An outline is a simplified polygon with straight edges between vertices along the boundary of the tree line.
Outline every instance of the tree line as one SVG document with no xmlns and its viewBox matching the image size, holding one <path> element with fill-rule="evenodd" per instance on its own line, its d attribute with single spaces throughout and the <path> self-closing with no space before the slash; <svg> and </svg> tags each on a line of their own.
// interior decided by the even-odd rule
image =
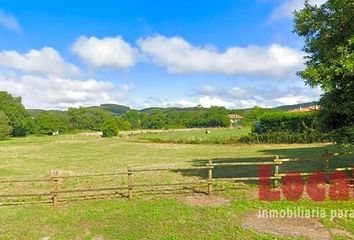
<svg viewBox="0 0 354 240">
<path fill-rule="evenodd" d="M 10 136 L 18 137 L 33 134 L 51 134 L 57 132 L 63 133 L 68 132 L 84 130 L 102 131 L 104 136 L 113 136 L 117 135 L 119 130 L 148 129 L 161 129 L 203 127 L 226 127 L 230 126 L 230 120 L 226 109 L 221 107 L 201 108 L 191 111 L 163 111 L 158 109 L 154 110 L 150 113 L 140 112 L 136 110 L 130 110 L 119 116 L 100 107 L 88 107 L 70 108 L 66 111 L 42 110 L 26 110 L 22 103 L 21 97 L 15 97 L 3 90 L 0 94 L 0 138 L 4 138 Z"/>
</svg>

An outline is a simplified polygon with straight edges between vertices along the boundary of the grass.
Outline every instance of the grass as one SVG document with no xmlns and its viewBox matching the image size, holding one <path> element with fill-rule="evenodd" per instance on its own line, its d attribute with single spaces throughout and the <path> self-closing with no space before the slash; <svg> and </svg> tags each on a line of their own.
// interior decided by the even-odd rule
<svg viewBox="0 0 354 240">
<path fill-rule="evenodd" d="M 263 158 L 267 157 L 272 158 L 276 155 L 284 157 L 320 156 L 326 149 L 330 151 L 336 151 L 334 146 L 326 144 L 268 144 L 248 145 L 244 144 L 240 145 L 213 145 L 165 144 L 132 142 L 117 138 L 98 138 L 75 135 L 62 135 L 59 136 L 16 138 L 0 142 L 0 177 L 13 176 L 44 176 L 49 174 L 50 170 L 55 169 L 60 169 L 80 173 L 110 172 L 125 169 L 129 165 L 135 166 L 169 164 L 181 166 L 188 166 L 200 163 L 212 159 L 235 161 L 246 160 L 250 158 Z"/>
<path fill-rule="evenodd" d="M 295 202 L 282 201 L 274 203 L 257 201 L 240 197 L 239 192 L 227 192 L 229 198 L 233 199 L 231 205 L 217 208 L 203 207 L 192 207 L 183 203 L 180 197 L 169 197 L 148 199 L 144 198 L 137 198 L 130 201 L 123 199 L 117 199 L 97 201 L 88 201 L 66 205 L 56 209 L 48 205 L 36 205 L 28 207 L 23 206 L 0 208 L 0 239 L 39 239 L 46 237 L 52 237 L 49 239 L 92 239 L 99 236 L 105 239 L 228 239 L 275 239 L 274 236 L 255 232 L 242 227 L 242 216 L 249 211 L 255 211 L 259 208 L 266 209 L 283 209 L 287 207 L 291 208 L 299 206 L 310 209 L 320 208 L 328 212 L 334 209 L 354 209 L 353 201 L 341 203 L 327 201 L 320 205 L 306 200 Z M 354 233 L 354 219 L 340 219 L 333 223 L 327 218 L 322 220 L 326 227 L 340 227 Z M 278 237 L 276 239 L 288 239 Z"/>
<path fill-rule="evenodd" d="M 196 144 L 201 144 L 205 143 L 214 144 L 223 144 L 236 143 L 239 138 L 246 135 L 250 132 L 250 128 L 221 128 L 219 129 L 211 129 L 209 134 L 205 132 L 209 130 L 201 129 L 203 130 L 178 131 L 174 131 L 172 130 L 160 132 L 155 132 L 139 134 L 132 136 L 132 139 L 138 141 L 145 141 L 157 143 L 173 143 Z"/>
<path fill-rule="evenodd" d="M 217 208 L 188 206 L 181 199 L 182 195 L 140 195 L 130 201 L 124 198 L 117 198 L 105 200 L 64 203 L 58 208 L 43 204 L 7 207 L 0 207 L 0 239 L 40 239 L 44 237 L 52 237 L 49 239 L 89 239 L 100 236 L 104 239 L 272 239 L 276 237 L 244 229 L 241 222 L 243 214 L 259 208 L 274 209 L 283 209 L 287 207 L 299 206 L 312 209 L 319 207 L 328 211 L 341 208 L 354 209 L 354 201 L 340 202 L 326 201 L 322 203 L 315 203 L 305 199 L 297 202 L 280 201 L 276 202 L 262 202 L 257 200 L 257 187 L 253 185 L 246 185 L 239 189 L 226 188 L 224 192 L 216 192 L 217 196 L 228 197 L 231 201 L 231 205 Z M 51 169 L 60 169 L 69 173 L 86 173 L 109 172 L 126 169 L 127 165 L 156 165 L 167 164 L 175 166 L 188 166 L 201 164 L 210 159 L 226 162 L 245 161 L 259 161 L 259 159 L 272 159 L 276 154 L 282 157 L 290 157 L 317 156 L 323 153 L 326 149 L 332 152 L 337 150 L 333 145 L 323 144 L 232 145 L 176 144 L 145 143 L 128 141 L 120 138 L 104 139 L 74 135 L 64 135 L 53 137 L 40 137 L 16 138 L 0 142 L 0 178 L 42 177 L 48 175 Z M 137 175 L 133 178 L 138 182 L 191 180 L 205 177 L 205 172 L 169 171 L 151 175 Z M 122 183 L 125 179 L 119 180 L 111 178 L 85 179 L 80 182 L 68 182 L 65 187 L 73 187 Z M 215 177 L 237 176 L 257 174 L 257 169 L 256 168 L 214 169 Z M 336 226 L 354 233 L 354 219 L 339 219 L 334 223 L 325 218 L 321 221 L 328 227 Z M 310 170 L 322 167 L 320 162 L 310 161 L 295 163 L 283 171 L 299 169 Z M 36 187 L 46 189 L 43 185 L 1 185 L 0 192 L 12 189 L 24 191 Z M 352 159 L 338 158 L 331 162 L 333 167 L 354 163 Z M 225 188 L 223 184 L 218 188 Z"/>
</svg>

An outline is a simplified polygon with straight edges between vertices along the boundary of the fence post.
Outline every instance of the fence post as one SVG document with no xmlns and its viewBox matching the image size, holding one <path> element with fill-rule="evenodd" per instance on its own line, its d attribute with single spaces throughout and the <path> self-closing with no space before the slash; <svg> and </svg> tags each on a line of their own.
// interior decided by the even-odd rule
<svg viewBox="0 0 354 240">
<path fill-rule="evenodd" d="M 324 158 L 324 167 L 326 175 L 326 183 L 328 183 L 329 185 L 330 181 L 330 176 L 329 178 L 330 170 L 330 165 L 329 163 L 331 155 L 328 151 L 327 149 L 323 155 L 322 155 Z"/>
<path fill-rule="evenodd" d="M 133 195 L 132 197 L 133 189 L 133 181 L 132 177 L 133 173 L 131 166 L 128 166 L 128 195 L 129 199 L 132 199 Z"/>
<path fill-rule="evenodd" d="M 276 155 L 275 156 L 274 163 L 275 163 L 274 167 L 275 165 L 274 173 L 274 177 L 278 177 L 279 171 L 279 157 L 280 156 Z M 277 187 L 275 188 L 279 187 L 279 180 L 277 179 L 275 179 L 274 183 L 274 187 Z"/>
<path fill-rule="evenodd" d="M 51 177 L 53 184 L 53 191 L 51 192 L 52 198 L 52 202 L 53 206 L 57 206 L 58 204 L 58 197 L 59 183 L 58 174 L 58 170 L 52 170 L 51 173 Z"/>
<path fill-rule="evenodd" d="M 207 166 L 209 167 L 208 170 L 208 195 L 211 196 L 212 194 L 212 180 L 213 176 L 212 171 L 213 167 L 212 160 L 208 160 L 208 162 Z"/>
</svg>

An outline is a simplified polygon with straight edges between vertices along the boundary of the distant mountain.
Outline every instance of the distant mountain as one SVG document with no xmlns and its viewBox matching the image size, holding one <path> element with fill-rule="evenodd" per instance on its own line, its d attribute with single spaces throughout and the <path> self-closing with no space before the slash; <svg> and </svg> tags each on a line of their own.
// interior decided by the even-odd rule
<svg viewBox="0 0 354 240">
<path fill-rule="evenodd" d="M 197 111 L 204 108 L 200 107 L 190 107 L 186 108 L 178 107 L 169 107 L 165 108 L 159 107 L 153 107 L 149 108 L 146 108 L 138 111 L 145 113 L 151 113 L 157 110 L 164 112 L 169 112 L 173 111 L 175 112 L 182 111 L 186 112 L 193 111 Z"/>
<path fill-rule="evenodd" d="M 128 111 L 132 110 L 130 107 L 122 105 L 112 104 L 102 104 L 98 107 L 105 110 L 107 110 L 105 111 L 111 112 L 117 115 L 121 115 Z"/>
<path fill-rule="evenodd" d="M 99 108 L 116 115 L 121 115 L 126 112 L 135 110 L 140 112 L 149 114 L 157 110 L 164 112 L 175 112 L 182 111 L 187 112 L 200 110 L 205 108 L 200 106 L 184 108 L 180 107 L 169 107 L 165 108 L 159 107 L 154 107 L 137 110 L 131 108 L 127 106 L 115 104 L 102 104 L 99 106 L 93 106 L 88 108 Z M 285 105 L 279 106 L 272 108 L 268 109 L 281 110 L 286 111 L 294 109 L 303 108 L 315 105 L 318 105 L 318 102 L 310 102 L 292 105 Z M 236 113 L 242 115 L 253 109 L 251 108 L 246 108 L 244 109 L 232 109 L 228 111 L 231 113 Z M 37 109 L 28 109 L 29 115 L 36 117 L 40 112 L 45 110 Z M 66 111 L 54 110 L 46 110 L 48 111 L 65 114 Z"/>
<path fill-rule="evenodd" d="M 56 113 L 61 114 L 65 114 L 66 112 L 67 111 L 55 110 L 51 110 L 35 109 L 27 109 L 27 111 L 30 115 L 30 116 L 34 117 L 38 117 L 39 114 L 43 111 Z"/>
</svg>

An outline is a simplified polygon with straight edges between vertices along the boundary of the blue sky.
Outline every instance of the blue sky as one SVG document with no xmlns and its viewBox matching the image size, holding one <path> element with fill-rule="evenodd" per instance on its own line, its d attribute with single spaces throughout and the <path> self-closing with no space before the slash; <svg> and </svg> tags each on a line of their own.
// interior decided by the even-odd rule
<svg viewBox="0 0 354 240">
<path fill-rule="evenodd" d="M 182 1 L 140 1 L 136 0 L 126 1 L 90 0 L 62 1 L 30 0 L 5 1 L 0 0 L 0 90 L 5 90 L 22 97 L 25 105 L 30 108 L 63 109 L 70 107 L 96 105 L 104 103 L 114 103 L 123 104 L 136 108 L 155 106 L 195 106 L 200 104 L 206 107 L 217 105 L 229 108 L 244 108 L 256 105 L 266 107 L 317 100 L 321 92 L 317 89 L 310 89 L 294 74 L 303 68 L 302 40 L 292 33 L 292 11 L 303 6 L 302 0 L 250 0 L 228 1 L 224 0 Z M 312 0 L 310 3 L 320 5 L 324 0 Z"/>
</svg>

